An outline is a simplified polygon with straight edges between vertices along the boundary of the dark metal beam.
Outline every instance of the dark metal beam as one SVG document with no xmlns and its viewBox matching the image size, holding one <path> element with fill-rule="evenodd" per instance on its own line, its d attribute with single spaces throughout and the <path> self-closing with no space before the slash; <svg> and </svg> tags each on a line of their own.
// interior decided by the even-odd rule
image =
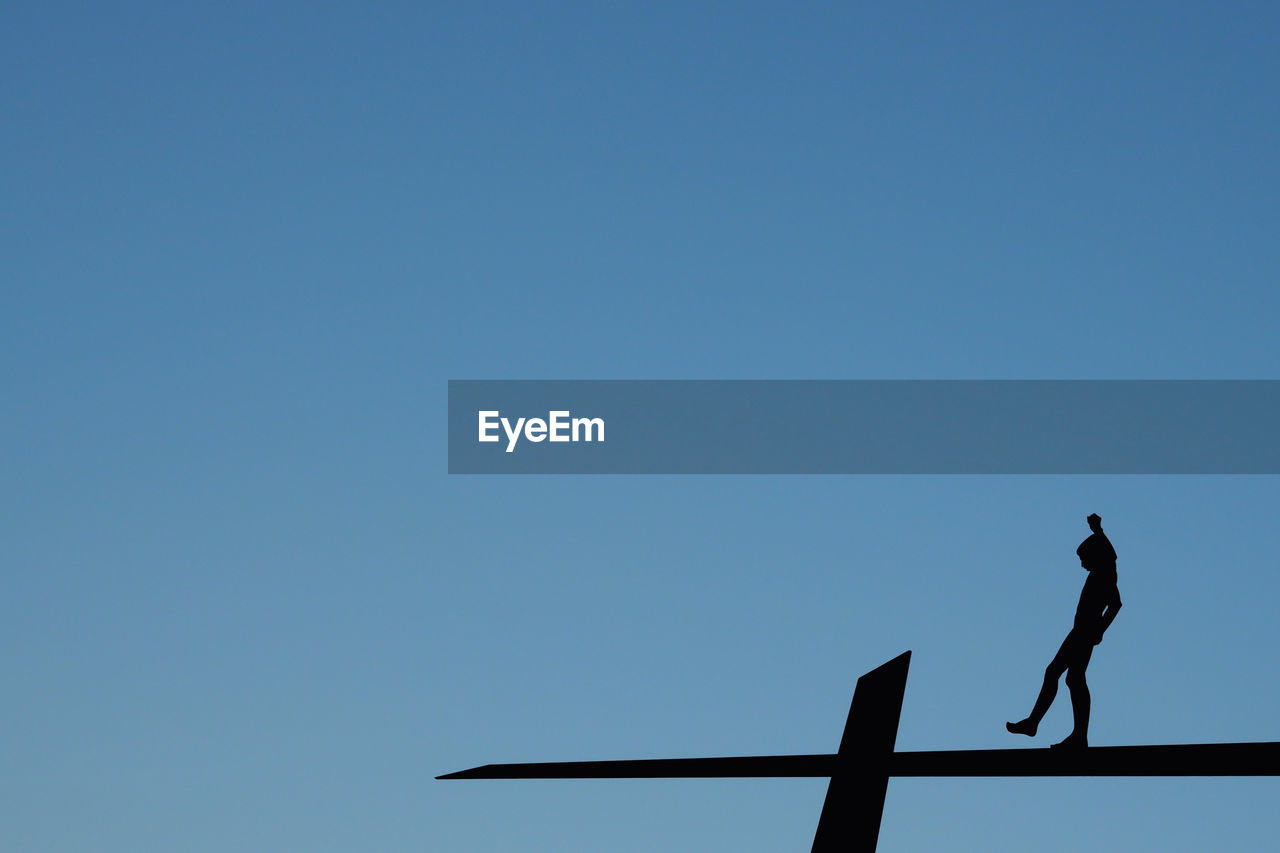
<svg viewBox="0 0 1280 853">
<path fill-rule="evenodd" d="M 1091 747 L 1081 750 L 1029 749 L 897 752 L 891 760 L 890 775 L 897 777 L 1010 777 L 1033 776 L 1263 776 L 1280 775 L 1280 743 L 1274 742 L 1122 746 Z"/>
<path fill-rule="evenodd" d="M 1091 747 L 1083 751 L 1063 753 L 1048 749 L 963 750 L 896 752 L 889 758 L 888 775 L 894 777 L 1137 776 L 1280 776 L 1280 742 L 1235 743 Z M 729 778 L 766 777 L 831 777 L 838 763 L 836 754 L 789 755 L 509 764 L 491 764 L 437 777 L 444 779 Z"/>
<path fill-rule="evenodd" d="M 437 777 L 437 779 L 502 779 L 669 778 L 800 777 L 831 777 L 836 757 L 831 754 L 758 756 L 540 763 L 520 764 L 491 764 Z"/>
<path fill-rule="evenodd" d="M 908 651 L 860 677 L 857 682 L 812 846 L 811 853 L 827 853 L 855 851 L 875 851 L 889 776 L 889 765 L 893 754 L 911 655 Z"/>
</svg>

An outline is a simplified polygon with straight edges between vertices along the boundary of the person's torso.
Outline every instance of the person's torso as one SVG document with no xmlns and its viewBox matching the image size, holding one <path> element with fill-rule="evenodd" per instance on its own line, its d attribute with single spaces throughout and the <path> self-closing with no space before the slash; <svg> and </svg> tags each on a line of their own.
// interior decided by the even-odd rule
<svg viewBox="0 0 1280 853">
<path fill-rule="evenodd" d="M 1089 625 L 1099 620 L 1111 598 L 1111 590 L 1116 586 L 1116 574 L 1114 569 L 1097 568 L 1090 571 L 1082 590 L 1077 608 L 1075 619 L 1076 628 Z"/>
</svg>

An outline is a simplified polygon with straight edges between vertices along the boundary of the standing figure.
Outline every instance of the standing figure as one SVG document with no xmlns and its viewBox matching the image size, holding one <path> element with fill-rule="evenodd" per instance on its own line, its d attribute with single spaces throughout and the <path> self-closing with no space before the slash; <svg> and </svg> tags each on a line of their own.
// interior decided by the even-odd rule
<svg viewBox="0 0 1280 853">
<path fill-rule="evenodd" d="M 1087 733 L 1090 710 L 1090 699 L 1085 674 L 1094 646 L 1101 642 L 1103 634 L 1112 622 L 1122 604 L 1117 588 L 1116 553 L 1102 529 L 1100 515 L 1092 514 L 1086 518 L 1092 533 L 1077 549 L 1081 564 L 1089 573 L 1081 594 L 1073 626 L 1046 670 L 1043 684 L 1031 714 L 1022 721 L 1005 723 L 1008 732 L 1035 736 L 1040 722 L 1056 696 L 1059 679 L 1065 671 L 1073 709 L 1074 727 L 1069 736 L 1053 746 L 1067 748 L 1087 748 Z"/>
</svg>

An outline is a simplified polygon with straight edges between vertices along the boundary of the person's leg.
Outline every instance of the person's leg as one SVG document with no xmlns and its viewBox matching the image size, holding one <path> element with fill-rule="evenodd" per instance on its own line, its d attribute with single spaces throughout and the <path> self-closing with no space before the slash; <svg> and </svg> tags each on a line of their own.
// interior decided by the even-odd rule
<svg viewBox="0 0 1280 853">
<path fill-rule="evenodd" d="M 1063 743 L 1083 746 L 1087 745 L 1087 736 L 1091 704 L 1091 699 L 1086 680 L 1086 672 L 1093 648 L 1092 644 L 1085 642 L 1078 647 L 1071 656 L 1066 677 L 1066 682 L 1069 688 L 1073 711 L 1073 731 Z"/>
<path fill-rule="evenodd" d="M 1072 635 L 1070 632 L 1046 669 L 1041 689 L 1031 713 L 1026 719 L 1015 723 L 1006 723 L 1006 727 L 1009 732 L 1035 736 L 1040 722 L 1048 710 L 1057 694 L 1059 677 L 1067 670 L 1072 642 Z"/>
</svg>

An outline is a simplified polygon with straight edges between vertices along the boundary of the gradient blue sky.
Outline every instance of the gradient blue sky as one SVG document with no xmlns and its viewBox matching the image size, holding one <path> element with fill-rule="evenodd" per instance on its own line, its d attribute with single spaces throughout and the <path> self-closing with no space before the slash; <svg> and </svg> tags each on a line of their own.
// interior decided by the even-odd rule
<svg viewBox="0 0 1280 853">
<path fill-rule="evenodd" d="M 4 166 L 0 202 L 0 512 L 4 589 L 0 602 L 0 848 L 44 851 L 807 850 L 826 789 L 822 780 L 441 783 L 430 777 L 485 762 L 826 751 L 836 748 L 855 676 L 909 647 L 915 652 L 898 744 L 903 748 L 1018 747 L 1001 723 L 1028 710 L 1042 669 L 1068 626 L 1083 575 L 1073 555 L 1089 511 L 1101 512 L 1117 549 L 1125 608 L 1093 661 L 1094 743 L 1279 739 L 1275 477 L 447 477 L 445 384 L 449 378 L 1277 378 L 1280 11 L 1266 3 L 932 4 L 74 4 L 9 3 L 0 15 Z M 1274 850 L 1277 780 L 898 780 L 890 786 L 880 850 Z M 1046 743 L 1070 727 L 1065 694 L 1044 724 Z"/>
</svg>

